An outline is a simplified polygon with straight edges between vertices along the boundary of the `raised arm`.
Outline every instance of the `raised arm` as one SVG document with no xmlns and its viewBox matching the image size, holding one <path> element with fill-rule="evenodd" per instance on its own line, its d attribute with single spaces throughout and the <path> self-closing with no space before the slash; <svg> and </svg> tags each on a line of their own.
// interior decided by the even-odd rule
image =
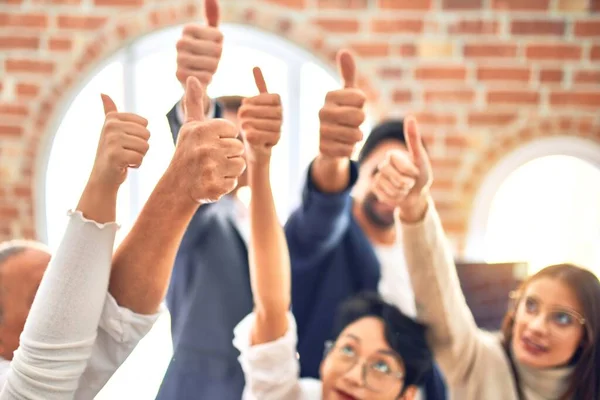
<svg viewBox="0 0 600 400">
<path fill-rule="evenodd" d="M 468 383 L 470 373 L 475 370 L 474 363 L 482 348 L 478 329 L 464 298 L 456 272 L 453 256 L 429 192 L 432 180 L 432 174 L 429 159 L 421 141 L 416 122 L 413 118 L 406 118 L 405 131 L 409 153 L 392 153 L 380 168 L 375 180 L 375 192 L 380 199 L 397 207 L 397 217 L 402 228 L 404 252 L 417 303 L 418 318 L 430 328 L 430 344 L 442 371 L 450 384 Z"/>
<path fill-rule="evenodd" d="M 190 220 L 200 204 L 216 201 L 235 188 L 238 178 L 245 168 L 243 143 L 236 139 L 238 131 L 231 122 L 221 119 L 204 120 L 203 89 L 197 78 L 190 77 L 186 87 L 186 122 L 181 128 L 173 159 L 152 193 L 130 232 L 116 251 L 110 282 L 110 292 L 121 306 L 141 314 L 156 313 L 165 295 L 177 250 Z"/>
<path fill-rule="evenodd" d="M 70 213 L 68 225 L 58 250 L 52 258 L 38 290 L 21 336 L 20 347 L 16 352 L 0 399 L 26 399 L 35 400 L 72 399 L 77 388 L 80 377 L 87 365 L 96 337 L 100 317 L 106 296 L 112 253 L 117 226 L 114 222 L 116 214 L 116 201 L 118 189 L 125 179 L 129 167 L 138 168 L 148 148 L 147 121 L 137 115 L 118 112 L 110 97 L 102 95 L 106 116 L 93 169 L 75 212 Z"/>
<path fill-rule="evenodd" d="M 338 53 L 338 64 L 344 84 L 344 89 L 328 92 L 325 103 L 319 114 L 320 122 L 320 143 L 319 154 L 310 166 L 301 206 L 292 214 L 286 224 L 285 230 L 294 260 L 294 269 L 304 270 L 316 265 L 331 249 L 336 247 L 349 226 L 351 201 L 350 192 L 358 176 L 358 169 L 350 160 L 356 144 L 362 139 L 360 127 L 365 117 L 363 109 L 366 97 L 355 85 L 356 65 L 353 57 L 346 49 Z"/>
</svg>

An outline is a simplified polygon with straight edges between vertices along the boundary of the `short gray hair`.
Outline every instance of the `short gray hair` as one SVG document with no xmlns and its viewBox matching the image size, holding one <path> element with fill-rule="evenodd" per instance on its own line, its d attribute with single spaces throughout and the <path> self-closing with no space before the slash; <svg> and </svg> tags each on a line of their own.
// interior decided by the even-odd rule
<svg viewBox="0 0 600 400">
<path fill-rule="evenodd" d="M 10 258 L 23 252 L 27 250 L 37 250 L 46 253 L 50 254 L 50 249 L 43 243 L 31 240 L 26 240 L 18 239 L 2 242 L 0 244 L 0 269 L 2 266 L 2 264 Z"/>
</svg>

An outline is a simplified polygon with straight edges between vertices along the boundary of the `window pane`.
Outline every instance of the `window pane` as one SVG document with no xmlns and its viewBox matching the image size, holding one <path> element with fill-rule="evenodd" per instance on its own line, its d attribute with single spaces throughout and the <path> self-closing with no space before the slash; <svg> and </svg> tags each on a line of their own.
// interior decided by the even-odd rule
<svg viewBox="0 0 600 400">
<path fill-rule="evenodd" d="M 519 261 L 526 261 L 530 263 L 530 274 L 546 266 L 562 262 L 573 262 L 592 269 L 598 274 L 600 273 L 600 180 L 600 170 L 588 163 L 575 157 L 563 156 L 549 156 L 536 159 L 520 167 L 509 176 L 498 190 L 491 207 L 485 241 L 485 250 L 488 262 Z"/>
<path fill-rule="evenodd" d="M 120 61 L 112 61 L 96 74 L 74 99 L 63 119 L 53 141 L 46 176 L 46 214 L 48 241 L 51 248 L 55 249 L 60 242 L 66 226 L 66 210 L 75 208 L 92 168 L 101 131 L 104 121 L 104 117 L 100 94 L 105 92 L 114 100 L 118 107 L 123 107 L 123 77 L 122 65 Z M 129 195 L 127 185 L 123 185 L 119 193 L 118 204 L 118 219 L 124 221 L 128 218 L 129 210 Z M 123 234 L 122 229 L 117 236 L 121 238 Z"/>
</svg>

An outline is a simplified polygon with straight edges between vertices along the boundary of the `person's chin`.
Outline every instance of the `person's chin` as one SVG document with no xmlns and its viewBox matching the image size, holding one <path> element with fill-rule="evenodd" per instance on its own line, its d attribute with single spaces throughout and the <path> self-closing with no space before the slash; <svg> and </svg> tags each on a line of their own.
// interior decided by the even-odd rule
<svg viewBox="0 0 600 400">
<path fill-rule="evenodd" d="M 514 356 L 519 363 L 527 367 L 540 369 L 553 367 L 552 366 L 550 349 L 545 347 L 537 346 L 533 343 L 531 343 L 525 339 L 517 339 L 513 346 Z"/>
</svg>

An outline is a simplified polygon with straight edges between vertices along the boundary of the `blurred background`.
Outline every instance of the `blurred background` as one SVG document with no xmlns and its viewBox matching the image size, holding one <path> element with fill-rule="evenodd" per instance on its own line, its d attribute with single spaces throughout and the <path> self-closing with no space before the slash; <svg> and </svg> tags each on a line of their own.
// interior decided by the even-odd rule
<svg viewBox="0 0 600 400">
<path fill-rule="evenodd" d="M 434 197 L 454 249 L 467 298 L 474 306 L 500 282 L 500 298 L 521 277 L 551 263 L 570 261 L 600 272 L 600 0 L 221 0 L 222 30 L 225 36 L 224 54 L 208 95 L 255 95 L 252 66 L 261 66 L 270 90 L 281 94 L 284 105 L 284 126 L 272 174 L 278 211 L 283 221 L 298 202 L 306 167 L 318 151 L 318 113 L 327 91 L 340 87 L 334 56 L 339 47 L 349 47 L 357 54 L 361 88 L 369 95 L 368 118 L 363 127 L 365 135 L 383 117 L 416 114 L 432 157 L 435 178 Z M 41 240 L 56 248 L 66 224 L 66 210 L 75 206 L 90 171 L 104 118 L 99 93 L 108 93 L 122 110 L 138 113 L 150 120 L 151 147 L 142 167 L 130 175 L 119 196 L 119 240 L 124 237 L 169 161 L 175 147 L 164 116 L 184 92 L 175 78 L 175 44 L 185 23 L 202 20 L 203 1 L 169 0 L 1 0 L 0 5 L 0 240 L 24 237 Z M 172 353 L 168 320 L 165 315 L 96 399 L 153 399 Z M 478 311 L 489 315 L 489 308 Z"/>
</svg>

